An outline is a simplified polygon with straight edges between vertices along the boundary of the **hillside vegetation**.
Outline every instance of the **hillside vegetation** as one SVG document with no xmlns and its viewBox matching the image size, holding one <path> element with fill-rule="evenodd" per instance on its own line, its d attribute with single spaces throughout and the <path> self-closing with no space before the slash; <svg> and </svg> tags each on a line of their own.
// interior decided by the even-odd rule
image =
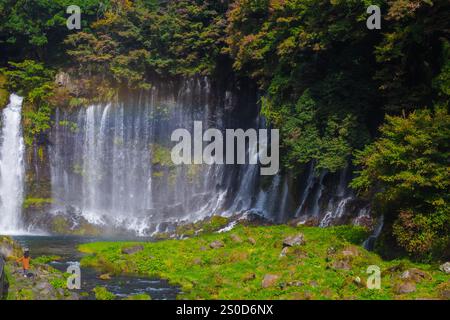
<svg viewBox="0 0 450 320">
<path fill-rule="evenodd" d="M 87 254 L 81 261 L 82 266 L 91 266 L 113 274 L 127 273 L 160 277 L 182 288 L 178 299 L 414 299 L 419 298 L 450 299 L 450 276 L 439 270 L 438 265 L 423 265 L 404 260 L 384 261 L 377 255 L 362 248 L 361 244 L 367 234 L 362 228 L 346 226 L 329 228 L 276 226 L 252 227 L 241 225 L 227 233 L 210 233 L 182 240 L 167 240 L 155 242 L 107 242 L 83 244 L 78 249 Z M 381 289 L 368 289 L 366 283 L 370 275 L 366 272 L 371 265 L 379 266 L 381 273 Z"/>
<path fill-rule="evenodd" d="M 284 170 L 294 175 L 302 173 L 308 163 L 313 162 L 317 171 L 337 172 L 354 159 L 356 178 L 352 185 L 360 194 L 373 202 L 373 214 L 385 216 L 383 251 L 400 252 L 422 260 L 444 260 L 450 258 L 449 148 L 450 43 L 449 0 L 207 0 L 95 0 L 83 1 L 61 0 L 52 1 L 0 0 L 0 69 L 0 105 L 5 104 L 7 92 L 17 92 L 25 97 L 23 121 L 25 141 L 29 147 L 47 143 L 55 108 L 75 108 L 90 102 L 117 99 L 119 89 L 149 91 L 157 81 L 208 76 L 213 81 L 239 85 L 249 82 L 258 86 L 262 113 L 270 126 L 281 130 L 281 162 Z M 76 3 L 82 10 L 81 30 L 67 30 L 65 8 Z M 379 5 L 382 13 L 381 30 L 369 30 L 366 26 L 368 5 Z M 68 84 L 55 83 L 56 75 L 70 75 Z"/>
</svg>

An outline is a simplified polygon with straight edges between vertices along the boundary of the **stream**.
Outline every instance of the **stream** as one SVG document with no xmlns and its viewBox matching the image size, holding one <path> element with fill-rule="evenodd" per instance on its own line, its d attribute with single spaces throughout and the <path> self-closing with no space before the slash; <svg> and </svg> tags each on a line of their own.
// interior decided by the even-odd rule
<svg viewBox="0 0 450 320">
<path fill-rule="evenodd" d="M 100 272 L 97 269 L 81 267 L 81 289 L 76 291 L 79 293 L 85 292 L 90 295 L 79 298 L 84 299 L 96 299 L 92 291 L 97 286 L 102 286 L 114 294 L 120 299 L 131 295 L 140 294 L 149 294 L 153 300 L 174 300 L 179 292 L 179 288 L 169 285 L 168 282 L 162 279 L 130 275 L 112 276 L 110 280 L 103 280 L 99 279 Z M 52 267 L 66 273 L 68 266 L 75 263 L 79 263 L 84 254 L 76 249 L 78 245 L 85 243 L 101 241 L 120 241 L 117 239 L 90 237 L 64 236 L 15 236 L 14 239 L 23 246 L 29 248 L 31 257 L 37 258 L 44 255 L 49 256 L 54 255 L 62 257 L 57 261 L 53 261 L 49 263 Z M 135 239 L 120 239 L 121 240 L 137 240 Z"/>
</svg>

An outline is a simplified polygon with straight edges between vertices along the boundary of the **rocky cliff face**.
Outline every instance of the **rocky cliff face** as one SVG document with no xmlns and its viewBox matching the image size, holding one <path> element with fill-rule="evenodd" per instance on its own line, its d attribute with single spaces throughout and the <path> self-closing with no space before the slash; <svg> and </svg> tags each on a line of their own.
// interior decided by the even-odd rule
<svg viewBox="0 0 450 320">
<path fill-rule="evenodd" d="M 2 300 L 6 299 L 7 296 L 8 284 L 6 276 L 5 266 L 5 262 L 2 256 L 0 254 L 0 300 Z"/>
</svg>

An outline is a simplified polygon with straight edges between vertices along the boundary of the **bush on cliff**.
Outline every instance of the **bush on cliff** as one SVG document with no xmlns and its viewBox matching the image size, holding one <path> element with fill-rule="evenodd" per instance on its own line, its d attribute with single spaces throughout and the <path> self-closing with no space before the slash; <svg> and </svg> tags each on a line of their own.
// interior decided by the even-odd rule
<svg viewBox="0 0 450 320">
<path fill-rule="evenodd" d="M 381 137 L 357 154 L 355 163 L 363 168 L 352 182 L 353 187 L 369 195 L 375 195 L 374 206 L 380 213 L 384 213 L 389 220 L 393 222 L 392 230 L 398 244 L 413 256 L 421 258 L 444 258 L 449 256 L 450 250 L 450 181 L 449 161 L 450 157 L 450 117 L 447 106 L 436 107 L 434 111 L 428 110 L 415 111 L 406 117 L 387 117 L 386 124 L 381 127 Z"/>
</svg>

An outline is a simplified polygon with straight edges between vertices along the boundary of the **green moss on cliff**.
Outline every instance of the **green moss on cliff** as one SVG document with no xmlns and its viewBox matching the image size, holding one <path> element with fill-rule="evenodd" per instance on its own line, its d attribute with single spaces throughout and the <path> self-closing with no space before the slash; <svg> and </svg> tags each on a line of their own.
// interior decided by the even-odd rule
<svg viewBox="0 0 450 320">
<path fill-rule="evenodd" d="M 53 199 L 51 198 L 27 198 L 24 200 L 23 207 L 26 209 L 33 207 L 34 208 L 40 208 L 44 207 L 53 203 Z"/>
<path fill-rule="evenodd" d="M 6 106 L 9 100 L 9 93 L 6 89 L 5 86 L 6 82 L 6 78 L 3 73 L 0 72 L 0 109 L 1 109 Z"/>
</svg>

